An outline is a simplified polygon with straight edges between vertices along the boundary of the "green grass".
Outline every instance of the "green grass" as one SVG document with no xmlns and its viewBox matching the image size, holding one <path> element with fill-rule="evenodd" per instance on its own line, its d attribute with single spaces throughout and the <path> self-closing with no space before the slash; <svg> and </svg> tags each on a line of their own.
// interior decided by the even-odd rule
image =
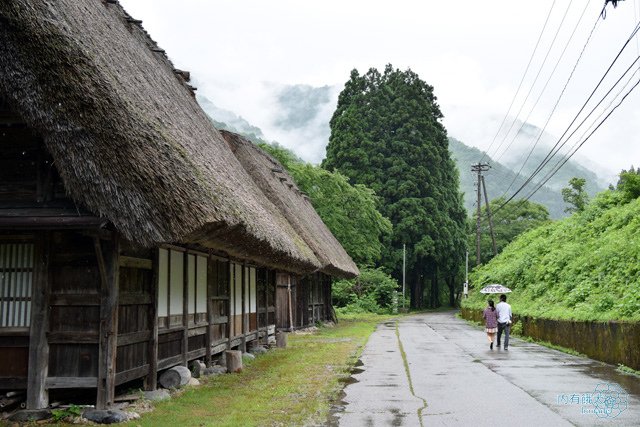
<svg viewBox="0 0 640 427">
<path fill-rule="evenodd" d="M 532 338 L 527 336 L 519 336 L 519 338 L 523 340 L 528 342 L 533 343 L 540 345 L 568 354 L 575 356 L 580 357 L 588 358 L 588 356 L 569 348 L 557 345 L 546 341 L 538 340 Z"/>
<path fill-rule="evenodd" d="M 336 397 L 341 388 L 340 379 L 347 377 L 351 368 L 359 356 L 365 343 L 379 322 L 389 319 L 392 316 L 361 315 L 341 320 L 335 327 L 321 328 L 317 333 L 305 335 L 299 334 L 289 334 L 288 348 L 273 350 L 247 363 L 241 373 L 224 375 L 207 380 L 202 386 L 188 389 L 178 397 L 168 401 L 158 403 L 153 411 L 128 424 L 134 426 L 274 426 L 304 425 L 313 422 L 323 422 L 327 417 L 331 399 Z"/>
<path fill-rule="evenodd" d="M 619 364 L 616 370 L 618 370 L 620 372 L 640 377 L 640 371 L 634 369 L 626 366 L 622 364 Z"/>
</svg>

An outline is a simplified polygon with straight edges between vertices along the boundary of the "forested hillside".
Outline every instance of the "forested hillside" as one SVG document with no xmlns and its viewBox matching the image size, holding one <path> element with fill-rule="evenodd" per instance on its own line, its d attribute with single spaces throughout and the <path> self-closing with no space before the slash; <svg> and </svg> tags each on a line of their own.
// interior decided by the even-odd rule
<svg viewBox="0 0 640 427">
<path fill-rule="evenodd" d="M 477 199 L 475 184 L 477 175 L 471 171 L 471 165 L 477 163 L 482 156 L 482 152 L 476 148 L 468 146 L 454 138 L 449 137 L 449 148 L 460 172 L 460 178 L 461 190 L 464 194 L 464 202 L 467 210 L 472 210 Z M 489 199 L 494 199 L 502 196 L 516 177 L 515 182 L 509 191 L 507 197 L 511 195 L 525 181 L 526 176 L 518 175 L 510 168 L 492 160 L 488 155 L 483 161 L 489 163 L 492 168 L 484 174 Z M 531 200 L 546 206 L 549 211 L 551 218 L 556 219 L 566 216 L 564 210 L 566 206 L 563 201 L 560 189 L 552 189 L 548 186 L 544 186 L 534 194 Z M 585 178 L 587 182 L 587 190 L 590 195 L 594 195 L 599 191 L 604 190 L 598 184 L 596 175 L 574 163 L 568 162 L 561 171 L 563 182 L 562 186 L 566 186 L 571 177 L 578 177 Z M 535 164 L 532 156 L 528 163 Z"/>
<path fill-rule="evenodd" d="M 525 233 L 519 237 L 492 261 L 473 272 L 470 277 L 473 289 L 469 298 L 462 303 L 466 307 L 484 308 L 488 297 L 477 292 L 489 283 L 500 283 L 512 289 L 509 299 L 515 314 L 559 319 L 602 320 L 640 320 L 640 202 L 638 191 L 640 185 L 636 182 L 634 191 L 608 190 L 598 195 L 584 211 Z"/>
</svg>

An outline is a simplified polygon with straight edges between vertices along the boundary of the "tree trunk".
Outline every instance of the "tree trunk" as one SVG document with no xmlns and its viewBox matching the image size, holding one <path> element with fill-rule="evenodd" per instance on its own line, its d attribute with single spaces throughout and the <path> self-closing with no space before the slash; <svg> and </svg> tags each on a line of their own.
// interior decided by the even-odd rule
<svg viewBox="0 0 640 427">
<path fill-rule="evenodd" d="M 451 307 L 455 307 L 455 276 L 448 276 L 446 279 L 447 284 L 449 291 L 449 304 Z"/>
<path fill-rule="evenodd" d="M 415 269 L 410 271 L 409 278 L 410 302 L 410 308 L 415 309 L 420 308 L 420 304 L 419 291 L 420 288 L 419 283 L 419 278 L 417 273 Z"/>
<path fill-rule="evenodd" d="M 431 279 L 430 302 L 430 308 L 437 308 L 440 306 L 439 293 L 439 284 L 438 282 L 437 267 L 433 273 L 432 272 Z"/>
</svg>

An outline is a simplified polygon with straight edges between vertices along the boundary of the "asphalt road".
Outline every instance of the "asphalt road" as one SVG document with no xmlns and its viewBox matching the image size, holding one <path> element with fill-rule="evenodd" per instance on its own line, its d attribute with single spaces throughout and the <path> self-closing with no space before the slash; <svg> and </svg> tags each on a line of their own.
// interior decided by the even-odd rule
<svg viewBox="0 0 640 427">
<path fill-rule="evenodd" d="M 508 351 L 490 350 L 483 330 L 455 317 L 453 311 L 415 315 L 379 325 L 364 349 L 359 367 L 344 391 L 343 402 L 334 413 L 330 424 L 345 426 L 456 426 L 640 426 L 640 378 L 616 371 L 615 367 L 585 358 L 570 355 L 513 338 Z"/>
</svg>

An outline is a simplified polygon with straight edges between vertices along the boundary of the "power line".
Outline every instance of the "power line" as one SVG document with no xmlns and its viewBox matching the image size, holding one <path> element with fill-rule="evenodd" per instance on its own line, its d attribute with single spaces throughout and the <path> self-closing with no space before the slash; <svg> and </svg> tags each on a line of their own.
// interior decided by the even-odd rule
<svg viewBox="0 0 640 427">
<path fill-rule="evenodd" d="M 541 31 L 535 46 L 525 70 L 513 98 L 507 111 L 503 118 L 501 123 L 488 148 L 484 151 L 479 163 L 481 163 L 484 159 L 486 155 L 491 149 L 505 122 L 521 88 L 523 83 L 539 45 L 548 23 L 550 17 L 555 5 L 556 0 L 554 0 L 548 13 Z"/>
<path fill-rule="evenodd" d="M 507 152 L 523 129 L 545 92 L 549 84 L 565 54 L 584 16 L 589 5 L 587 1 L 583 10 L 572 32 L 554 66 L 543 87 L 534 104 L 530 110 L 526 118 L 522 122 L 522 124 L 509 143 L 495 161 L 499 162 L 503 155 Z M 597 19 L 596 24 L 600 21 Z"/>
<path fill-rule="evenodd" d="M 530 176 L 502 206 L 508 203 L 528 185 L 533 179 L 549 162 L 567 142 L 566 140 L 559 148 L 558 146 L 562 140 L 569 131 L 600 86 L 617 61 L 622 53 L 636 34 L 640 28 L 640 21 L 634 29 L 631 35 L 624 44 L 598 83 L 564 132 L 550 151 Z M 496 211 L 501 208 L 499 207 Z"/>
<path fill-rule="evenodd" d="M 528 154 L 525 159 L 518 172 L 510 184 L 501 197 L 504 197 L 512 187 L 528 161 L 545 131 L 563 96 L 578 66 L 599 22 L 600 22 L 600 14 L 599 14 L 580 53 L 567 79 L 550 113 L 547 118 L 545 123 Z"/>
<path fill-rule="evenodd" d="M 564 13 L 561 21 L 555 33 L 551 43 L 547 51 L 530 88 L 519 109 L 514 119 L 512 120 L 508 130 L 504 135 L 500 143 L 493 154 L 497 154 L 500 149 L 504 143 L 513 128 L 519 117 L 537 82 L 540 75 L 546 64 L 548 58 L 554 46 L 563 24 L 565 20 L 569 10 L 572 4 L 573 0 L 571 0 L 569 3 L 567 8 Z"/>
<path fill-rule="evenodd" d="M 594 125 L 597 120 L 605 113 L 606 107 L 594 122 L 585 132 L 569 151 L 572 153 L 568 153 L 554 165 L 551 171 L 547 173 L 543 179 L 538 185 L 535 190 L 528 195 L 525 200 L 529 200 L 537 191 L 549 181 L 551 177 L 557 173 L 562 167 L 584 144 L 611 115 L 622 103 L 633 90 L 640 84 L 640 79 L 634 85 L 624 96 L 618 103 L 598 124 L 589 134 L 586 138 L 584 137 Z M 632 75 L 630 79 L 625 84 L 622 89 L 614 98 L 607 108 L 609 107 L 628 85 L 640 69 L 637 69 Z M 634 63 L 637 61 L 640 57 L 638 57 Z"/>
</svg>

